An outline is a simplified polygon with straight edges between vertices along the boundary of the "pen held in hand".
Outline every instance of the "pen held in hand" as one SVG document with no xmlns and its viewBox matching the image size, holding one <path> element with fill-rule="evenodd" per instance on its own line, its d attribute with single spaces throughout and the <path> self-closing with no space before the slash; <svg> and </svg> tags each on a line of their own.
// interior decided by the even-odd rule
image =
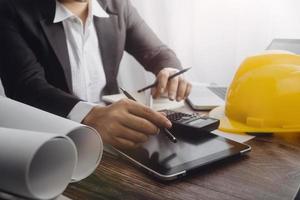
<svg viewBox="0 0 300 200">
<path fill-rule="evenodd" d="M 186 72 L 192 68 L 187 68 L 185 69 L 184 69 L 172 75 L 168 78 L 168 82 L 169 81 L 174 78 Z M 156 80 L 154 83 L 139 90 L 138 89 L 138 93 L 142 92 L 146 90 L 157 86 L 158 82 Z"/>
<path fill-rule="evenodd" d="M 163 129 L 163 130 L 166 135 L 173 143 L 177 143 L 177 140 L 175 136 L 166 128 Z"/>
<path fill-rule="evenodd" d="M 177 143 L 177 139 L 176 138 L 167 128 L 163 128 L 162 132 L 164 132 L 169 139 L 174 143 Z M 127 91 L 120 87 L 120 89 L 128 99 L 135 101 L 136 101 L 134 97 L 127 92 Z"/>
<path fill-rule="evenodd" d="M 126 90 L 120 87 L 120 89 L 128 99 L 135 101 L 137 101 L 134 97 L 129 94 Z"/>
</svg>

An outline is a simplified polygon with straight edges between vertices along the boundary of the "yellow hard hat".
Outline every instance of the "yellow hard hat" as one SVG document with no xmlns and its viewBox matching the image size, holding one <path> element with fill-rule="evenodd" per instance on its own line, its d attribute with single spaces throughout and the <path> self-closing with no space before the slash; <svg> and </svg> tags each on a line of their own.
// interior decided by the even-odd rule
<svg viewBox="0 0 300 200">
<path fill-rule="evenodd" d="M 248 58 L 242 63 L 233 80 L 227 93 L 226 102 L 225 107 L 220 107 L 211 111 L 210 116 L 220 119 L 220 130 L 227 132 L 242 133 L 246 132 L 251 133 L 275 133 L 300 132 L 300 56 L 287 53 L 283 53 L 277 54 L 274 53 L 270 54 L 266 54 L 253 56 Z"/>
</svg>

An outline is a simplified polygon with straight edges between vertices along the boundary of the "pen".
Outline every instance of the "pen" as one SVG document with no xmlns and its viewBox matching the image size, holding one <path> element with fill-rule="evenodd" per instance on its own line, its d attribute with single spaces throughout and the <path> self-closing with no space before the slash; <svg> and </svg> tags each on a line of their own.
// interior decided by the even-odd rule
<svg viewBox="0 0 300 200">
<path fill-rule="evenodd" d="M 185 69 L 184 69 L 172 75 L 168 78 L 168 81 L 176 77 L 177 76 L 178 76 L 186 72 L 192 68 L 187 68 Z M 156 80 L 154 83 L 148 86 L 146 86 L 146 87 L 139 90 L 138 89 L 138 93 L 142 92 L 153 87 L 157 86 L 158 82 Z"/>
<path fill-rule="evenodd" d="M 167 128 L 163 128 L 163 131 L 166 135 L 173 143 L 177 143 L 177 139 L 176 138 Z M 124 89 L 120 87 L 120 89 L 128 99 L 135 101 L 137 100 Z"/>
</svg>

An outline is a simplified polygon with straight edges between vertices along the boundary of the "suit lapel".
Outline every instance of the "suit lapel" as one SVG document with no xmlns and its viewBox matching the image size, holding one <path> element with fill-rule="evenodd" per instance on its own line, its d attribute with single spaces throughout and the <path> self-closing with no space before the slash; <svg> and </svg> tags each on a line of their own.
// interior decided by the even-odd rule
<svg viewBox="0 0 300 200">
<path fill-rule="evenodd" d="M 52 24 L 54 23 L 49 23 L 45 20 L 41 20 L 41 25 L 46 35 L 48 40 L 52 47 L 64 71 L 67 84 L 70 91 L 72 91 L 71 68 L 69 58 L 68 51 L 64 29 L 62 23 Z"/>
<path fill-rule="evenodd" d="M 53 22 L 55 15 L 56 5 L 56 1 L 54 0 L 37 0 L 35 4 L 37 13 L 41 12 L 41 16 L 37 17 L 40 19 L 39 21 L 44 32 L 50 44 L 64 71 L 64 73 L 67 84 L 69 91 L 72 91 L 71 70 L 69 59 L 69 57 L 64 29 L 62 23 L 53 24 Z"/>
<path fill-rule="evenodd" d="M 117 59 L 119 55 L 118 54 L 118 34 L 117 36 L 118 31 L 116 29 L 115 23 L 113 23 L 114 20 L 118 20 L 116 15 L 110 15 L 110 17 L 108 18 L 101 18 L 95 17 L 94 19 L 95 27 L 97 32 L 101 53 L 103 64 L 104 69 L 108 85 L 113 83 L 116 75 L 117 73 Z"/>
</svg>

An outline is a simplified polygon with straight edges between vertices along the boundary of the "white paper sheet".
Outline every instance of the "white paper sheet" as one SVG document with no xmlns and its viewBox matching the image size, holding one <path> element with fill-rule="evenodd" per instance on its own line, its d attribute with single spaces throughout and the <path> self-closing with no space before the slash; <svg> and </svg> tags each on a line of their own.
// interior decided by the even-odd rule
<svg viewBox="0 0 300 200">
<path fill-rule="evenodd" d="M 0 128 L 0 189 L 12 193 L 32 199 L 51 199 L 56 197 L 64 191 L 71 179 L 77 162 L 77 153 L 75 145 L 72 140 L 65 136 L 54 134 L 29 131 L 14 129 Z"/>
<path fill-rule="evenodd" d="M 165 109 L 174 109 L 179 108 L 185 106 L 184 101 L 179 102 L 175 101 L 170 101 L 167 97 L 163 97 L 156 99 L 152 100 L 152 99 L 153 98 L 149 99 L 149 95 L 145 94 L 146 93 L 129 92 L 138 102 L 148 106 L 157 111 Z M 109 103 L 113 103 L 127 97 L 123 94 L 117 94 L 115 95 L 111 95 L 103 96 L 103 100 Z"/>
<path fill-rule="evenodd" d="M 246 134 L 242 134 L 228 133 L 217 130 L 211 132 L 222 137 L 235 141 L 240 143 L 244 143 L 254 138 L 255 138 L 255 136 L 251 136 Z"/>
<path fill-rule="evenodd" d="M 77 163 L 74 172 L 72 176 L 72 181 L 78 181 L 83 179 L 90 175 L 94 171 L 98 165 L 101 159 L 103 151 L 103 146 L 102 141 L 98 133 L 93 129 L 89 127 L 83 125 L 49 113 L 40 110 L 35 108 L 12 100 L 7 98 L 0 98 L 0 127 L 28 130 L 31 131 L 53 133 L 64 136 L 69 136 L 75 145 L 77 150 Z"/>
</svg>

